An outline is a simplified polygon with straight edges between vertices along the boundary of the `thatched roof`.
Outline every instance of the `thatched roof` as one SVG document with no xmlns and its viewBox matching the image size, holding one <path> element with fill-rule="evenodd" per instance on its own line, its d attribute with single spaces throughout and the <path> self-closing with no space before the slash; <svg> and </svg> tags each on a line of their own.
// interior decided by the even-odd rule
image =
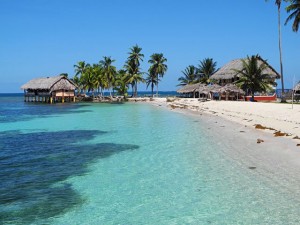
<svg viewBox="0 0 300 225">
<path fill-rule="evenodd" d="M 37 90 L 47 90 L 51 91 L 62 90 L 75 90 L 76 88 L 76 86 L 72 81 L 67 78 L 63 76 L 56 76 L 54 77 L 38 78 L 31 80 L 25 84 L 21 86 L 21 89 L 28 90 L 26 89 Z"/>
<path fill-rule="evenodd" d="M 295 91 L 300 91 L 300 82 L 298 82 L 298 84 L 292 89 Z"/>
<path fill-rule="evenodd" d="M 201 83 L 198 83 L 194 84 L 189 84 L 184 86 L 178 90 L 176 91 L 179 93 L 183 94 L 187 93 L 191 93 L 195 91 L 199 91 L 197 90 L 202 86 L 203 86 L 205 85 Z"/>
<path fill-rule="evenodd" d="M 226 86 L 221 87 L 219 91 L 222 92 L 232 92 L 241 94 L 245 94 L 245 92 L 234 84 L 230 83 L 228 84 L 224 85 Z"/>
<path fill-rule="evenodd" d="M 220 88 L 221 88 L 221 86 L 217 84 L 213 84 L 211 85 L 206 85 L 201 88 L 198 89 L 200 90 L 198 90 L 200 94 L 207 94 L 211 92 L 214 93 L 218 93 Z"/>
<path fill-rule="evenodd" d="M 226 79 L 231 79 L 237 76 L 239 76 L 235 70 L 242 70 L 243 68 L 243 64 L 241 59 L 235 59 L 226 64 L 216 72 L 209 78 L 217 80 Z M 267 67 L 264 71 L 264 73 L 268 74 L 273 78 L 278 79 L 280 78 L 280 74 L 264 60 L 259 56 L 257 56 L 258 60 L 258 64 L 259 66 L 264 63 L 265 65 L 266 63 Z"/>
<path fill-rule="evenodd" d="M 226 84 L 225 86 L 221 86 L 217 84 L 214 84 L 208 85 L 200 83 L 195 83 L 197 84 L 193 84 L 187 85 L 176 91 L 179 93 L 189 93 L 198 92 L 201 94 L 215 93 L 232 92 L 241 94 L 245 94 L 245 92 L 234 84 Z"/>
</svg>

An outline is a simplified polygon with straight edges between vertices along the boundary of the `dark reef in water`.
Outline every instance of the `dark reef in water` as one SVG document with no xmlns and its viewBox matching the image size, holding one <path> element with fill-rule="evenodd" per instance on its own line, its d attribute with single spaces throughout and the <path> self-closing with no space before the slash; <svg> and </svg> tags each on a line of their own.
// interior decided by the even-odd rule
<svg viewBox="0 0 300 225">
<path fill-rule="evenodd" d="M 32 119 L 44 117 L 56 116 L 63 114 L 68 114 L 83 113 L 90 111 L 83 108 L 89 105 L 85 104 L 52 104 L 30 103 L 26 103 L 19 101 L 11 102 L 0 102 L 0 123 L 6 123 L 22 121 L 27 121 Z"/>
<path fill-rule="evenodd" d="M 44 219 L 62 214 L 69 210 L 76 205 L 83 203 L 84 199 L 68 184 L 63 182 L 70 176 L 82 175 L 87 172 L 87 165 L 95 160 L 108 157 L 123 151 L 138 149 L 137 145 L 105 143 L 88 144 L 84 142 L 90 140 L 97 136 L 107 133 L 95 130 L 74 130 L 72 131 L 46 132 L 22 133 L 18 131 L 0 132 L 0 178 L 1 182 L 0 191 L 0 213 L 1 223 L 6 224 L 29 224 L 40 219 Z"/>
</svg>

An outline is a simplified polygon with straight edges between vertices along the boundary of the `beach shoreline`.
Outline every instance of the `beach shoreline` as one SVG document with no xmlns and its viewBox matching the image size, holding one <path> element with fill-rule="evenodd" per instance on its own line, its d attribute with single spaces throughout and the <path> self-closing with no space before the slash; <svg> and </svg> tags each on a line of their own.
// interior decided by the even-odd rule
<svg viewBox="0 0 300 225">
<path fill-rule="evenodd" d="M 224 155 L 232 159 L 241 165 L 241 169 L 253 170 L 265 179 L 274 183 L 274 179 L 278 181 L 277 184 L 287 192 L 287 189 L 296 195 L 300 195 L 298 188 L 300 183 L 300 139 L 293 139 L 294 135 L 300 135 L 296 132 L 291 136 L 282 136 L 274 137 L 274 130 L 264 130 L 255 128 L 254 123 L 263 123 L 264 117 L 260 117 L 259 121 L 256 116 L 249 117 L 254 120 L 251 123 L 238 118 L 233 119 L 233 116 L 217 111 L 215 107 L 209 106 L 220 104 L 219 108 L 224 105 L 232 106 L 232 102 L 211 102 L 200 103 L 192 99 L 180 99 L 174 102 L 169 102 L 165 99 L 155 99 L 151 101 L 146 101 L 140 104 L 149 104 L 159 108 L 164 108 L 173 112 L 193 117 L 195 121 L 199 120 L 206 131 L 207 136 L 213 140 L 216 148 L 225 149 Z M 273 103 L 263 103 L 238 102 L 237 105 L 246 104 L 250 104 L 255 110 L 255 106 L 272 108 L 272 105 L 276 105 L 286 108 L 285 105 Z M 273 127 L 277 129 L 283 129 L 291 125 L 288 121 L 282 120 L 288 124 L 280 123 L 274 123 Z M 181 103 L 183 102 L 187 103 L 178 107 L 172 107 L 173 104 Z M 294 116 L 300 109 L 300 105 L 294 108 Z M 275 117 L 279 115 L 274 113 L 271 117 Z M 201 106 L 207 108 L 201 111 Z M 210 111 L 216 110 L 216 114 Z M 194 137 L 197 138 L 197 133 Z"/>
<path fill-rule="evenodd" d="M 197 99 L 177 98 L 171 98 L 167 100 L 167 98 L 153 98 L 152 101 L 145 99 L 147 100 L 142 100 L 156 106 L 162 106 L 172 111 L 198 116 L 208 115 L 221 118 L 228 121 L 252 128 L 255 130 L 259 130 L 272 135 L 277 139 L 282 138 L 290 140 L 295 143 L 296 147 L 300 148 L 297 144 L 300 144 L 300 104 L 293 105 L 293 110 L 291 104 L 268 103 L 254 102 L 221 101 L 211 101 L 201 102 Z"/>
</svg>

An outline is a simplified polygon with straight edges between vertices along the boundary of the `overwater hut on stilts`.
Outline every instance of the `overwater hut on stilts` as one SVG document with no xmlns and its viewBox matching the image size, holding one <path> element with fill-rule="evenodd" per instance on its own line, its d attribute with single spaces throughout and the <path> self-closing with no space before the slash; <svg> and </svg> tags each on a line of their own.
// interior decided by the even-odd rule
<svg viewBox="0 0 300 225">
<path fill-rule="evenodd" d="M 70 80 L 63 76 L 56 76 L 54 77 L 38 78 L 31 80 L 25 84 L 20 87 L 24 90 L 24 102 L 41 102 L 50 103 L 63 102 L 61 103 L 68 102 L 75 102 L 75 90 L 77 86 Z"/>
</svg>

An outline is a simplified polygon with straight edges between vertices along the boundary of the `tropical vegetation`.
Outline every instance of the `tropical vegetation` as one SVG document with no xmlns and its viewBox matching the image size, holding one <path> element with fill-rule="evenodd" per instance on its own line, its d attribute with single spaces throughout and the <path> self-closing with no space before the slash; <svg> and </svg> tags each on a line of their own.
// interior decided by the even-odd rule
<svg viewBox="0 0 300 225">
<path fill-rule="evenodd" d="M 104 56 L 98 63 L 92 65 L 84 61 L 80 61 L 74 65 L 75 70 L 75 74 L 72 80 L 78 87 L 78 93 L 90 93 L 94 96 L 96 92 L 102 97 L 105 90 L 109 92 L 110 96 L 114 95 L 115 90 L 119 96 L 120 95 L 127 97 L 130 86 L 132 90 L 132 96 L 136 98 L 138 91 L 138 84 L 146 82 L 147 86 L 151 86 L 152 94 L 153 95 L 154 86 L 158 86 L 159 78 L 163 77 L 167 70 L 167 66 L 166 64 L 167 60 L 162 53 L 155 53 L 151 55 L 149 61 L 150 64 L 147 75 L 146 80 L 143 75 L 147 74 L 141 70 L 141 62 L 143 62 L 144 56 L 142 53 L 142 48 L 136 45 L 131 47 L 126 61 L 123 67 L 118 70 L 114 64 L 115 60 L 108 56 Z"/>
<path fill-rule="evenodd" d="M 253 100 L 255 92 L 266 92 L 270 90 L 272 90 L 273 86 L 277 85 L 275 81 L 271 78 L 269 74 L 264 73 L 264 72 L 267 67 L 268 66 L 264 63 L 259 64 L 258 61 L 258 56 L 253 55 L 252 57 L 247 56 L 247 59 L 243 59 L 242 61 L 243 67 L 241 70 L 235 70 L 239 76 L 239 80 L 235 81 L 235 84 L 242 89 L 246 91 L 246 93 L 251 95 Z"/>
<path fill-rule="evenodd" d="M 286 9 L 287 13 L 291 13 L 290 14 L 287 18 L 285 22 L 285 26 L 290 20 L 294 19 L 292 27 L 292 29 L 294 32 L 298 32 L 299 25 L 300 19 L 300 0 L 290 0 L 290 5 L 286 7 Z"/>
<path fill-rule="evenodd" d="M 141 61 L 143 61 L 144 56 L 141 52 L 142 48 L 140 48 L 137 44 L 130 49 L 131 51 L 128 53 L 129 55 L 124 67 L 126 69 L 127 73 L 127 81 L 132 87 L 132 93 L 133 97 L 136 97 L 137 95 L 137 91 L 138 83 L 143 82 L 144 82 L 143 74 L 141 71 L 140 65 Z"/>
<path fill-rule="evenodd" d="M 199 62 L 200 63 L 198 67 L 191 65 L 187 66 L 182 72 L 183 74 L 184 75 L 178 78 L 179 83 L 178 86 L 183 86 L 189 84 L 200 83 L 198 82 L 207 84 L 211 82 L 210 78 L 217 70 L 216 65 L 217 67 L 217 62 L 216 62 L 211 58 L 206 58 Z"/>
<path fill-rule="evenodd" d="M 210 76 L 214 74 L 217 70 L 216 67 L 217 63 L 212 60 L 214 59 L 210 58 L 206 58 L 201 61 L 200 60 L 200 64 L 198 68 L 199 78 L 200 83 L 204 83 L 208 84 L 210 81 Z"/>
<path fill-rule="evenodd" d="M 184 86 L 189 84 L 193 84 L 198 82 L 198 76 L 197 74 L 198 70 L 195 66 L 191 65 L 189 65 L 182 71 L 183 75 L 184 76 L 179 77 L 178 80 L 180 83 L 176 86 Z"/>
<path fill-rule="evenodd" d="M 166 72 L 168 68 L 166 64 L 167 60 L 163 55 L 162 53 L 155 53 L 150 56 L 150 60 L 148 61 L 151 65 L 149 69 L 149 74 L 152 76 L 156 77 L 156 84 L 157 90 L 156 94 L 158 97 L 158 89 L 159 77 L 161 77 L 162 78 Z"/>
</svg>

